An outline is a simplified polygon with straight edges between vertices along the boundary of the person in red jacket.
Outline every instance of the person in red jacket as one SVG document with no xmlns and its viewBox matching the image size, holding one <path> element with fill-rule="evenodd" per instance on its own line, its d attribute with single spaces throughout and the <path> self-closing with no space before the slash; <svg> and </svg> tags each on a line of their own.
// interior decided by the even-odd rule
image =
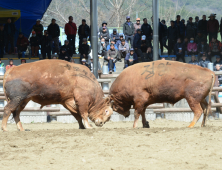
<svg viewBox="0 0 222 170">
<path fill-rule="evenodd" d="M 76 24 L 73 22 L 73 17 L 71 16 L 69 16 L 69 22 L 65 24 L 65 32 L 67 36 L 67 40 L 69 40 L 69 42 L 70 46 L 74 49 L 72 49 L 74 53 L 72 54 L 76 54 L 75 41 L 77 30 Z"/>
<path fill-rule="evenodd" d="M 207 31 L 209 34 L 209 44 L 212 39 L 212 37 L 218 38 L 217 37 L 219 29 L 219 24 L 218 20 L 214 19 L 216 18 L 216 14 L 212 14 L 208 17 L 210 18 L 207 23 Z"/>
<path fill-rule="evenodd" d="M 21 33 L 20 31 L 19 36 L 17 40 L 17 42 L 18 56 L 19 60 L 22 56 L 22 52 L 26 51 L 27 49 L 27 47 L 29 43 L 28 39 L 24 36 L 22 32 Z"/>
</svg>

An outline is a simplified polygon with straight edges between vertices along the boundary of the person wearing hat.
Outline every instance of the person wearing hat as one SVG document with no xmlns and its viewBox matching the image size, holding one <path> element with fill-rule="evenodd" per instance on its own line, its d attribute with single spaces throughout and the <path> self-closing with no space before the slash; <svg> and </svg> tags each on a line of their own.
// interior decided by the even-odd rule
<svg viewBox="0 0 222 170">
<path fill-rule="evenodd" d="M 137 32 L 137 29 L 141 29 L 140 18 L 138 18 L 137 17 L 136 22 L 134 25 L 134 37 Z"/>
<path fill-rule="evenodd" d="M 191 57 L 191 61 L 189 61 L 189 64 L 195 65 L 199 65 L 199 63 L 196 59 L 195 55 L 192 55 Z"/>
<path fill-rule="evenodd" d="M 217 39 L 219 28 L 219 23 L 217 19 L 214 18 L 216 18 L 216 14 L 212 14 L 208 17 L 210 18 L 207 23 L 207 31 L 209 34 L 209 43 L 212 39 L 212 37 L 215 37 Z"/>
<path fill-rule="evenodd" d="M 142 35 L 145 35 L 146 36 L 146 40 L 147 46 L 151 46 L 151 42 L 152 36 L 153 31 L 150 25 L 149 23 L 148 25 L 147 18 L 144 18 L 143 21 L 144 22 L 141 27 Z"/>
<path fill-rule="evenodd" d="M 112 39 L 115 41 L 115 44 L 119 39 L 120 41 L 120 37 L 118 32 L 117 34 L 117 29 L 113 29 L 113 34 L 112 32 L 110 36 L 111 38 Z"/>
<path fill-rule="evenodd" d="M 197 37 L 196 35 L 195 41 L 197 44 L 201 43 L 201 42 L 203 39 L 206 43 L 207 41 L 206 36 L 203 36 L 202 32 L 198 30 L 197 33 Z"/>
<path fill-rule="evenodd" d="M 32 57 L 37 58 L 39 53 L 38 51 L 39 51 L 40 40 L 39 37 L 36 36 L 36 32 L 34 31 L 32 31 L 32 37 L 30 39 L 30 43 L 31 47 Z"/>
<path fill-rule="evenodd" d="M 218 64 L 222 66 L 222 62 L 220 56 L 218 55 L 216 55 L 216 60 L 213 65 L 214 66 L 216 66 Z"/>
<path fill-rule="evenodd" d="M 125 36 L 125 41 L 126 39 L 129 43 L 129 40 L 132 48 L 133 46 L 133 40 L 134 36 L 133 38 L 134 32 L 135 28 L 134 30 L 134 24 L 130 21 L 130 17 L 128 15 L 126 18 L 126 21 L 123 25 L 123 33 Z"/>
<path fill-rule="evenodd" d="M 2 24 L 0 24 L 0 58 L 3 58 L 4 53 L 4 49 L 6 40 L 6 37 L 4 29 L 4 25 Z"/>
<path fill-rule="evenodd" d="M 119 50 L 116 44 L 115 45 L 115 41 L 116 40 L 112 39 L 111 38 L 110 43 L 107 47 L 107 52 L 110 48 L 111 44 L 114 44 L 114 46 L 116 50 Z"/>
<path fill-rule="evenodd" d="M 177 42 L 174 47 L 174 49 L 176 56 L 176 61 L 180 61 L 181 58 L 184 63 L 185 63 L 184 53 L 183 44 L 180 37 L 179 39 L 178 37 Z"/>
<path fill-rule="evenodd" d="M 136 53 L 135 53 L 133 48 L 131 48 L 129 53 L 127 54 L 125 58 L 127 66 L 130 66 L 136 64 L 134 63 L 138 63 L 138 57 Z"/>
<path fill-rule="evenodd" d="M 16 66 L 13 64 L 13 59 L 10 59 L 9 63 L 10 64 L 6 66 L 6 71 L 12 67 Z"/>
<path fill-rule="evenodd" d="M 144 55 L 147 51 L 148 45 L 147 47 L 146 41 L 146 37 L 144 34 L 141 39 L 141 50 L 143 54 Z"/>
<path fill-rule="evenodd" d="M 22 56 L 22 52 L 25 52 L 27 49 L 27 45 L 28 47 L 29 43 L 28 39 L 24 36 L 22 32 L 21 33 L 20 31 L 19 36 L 17 40 L 17 44 L 18 56 L 19 60 Z"/>
<path fill-rule="evenodd" d="M 40 42 L 41 46 L 41 50 L 42 58 L 45 59 L 46 59 L 46 54 L 48 57 L 48 59 L 51 59 L 51 51 L 52 51 L 51 47 L 51 43 L 52 37 L 49 35 L 47 30 L 44 30 L 44 35 L 42 37 Z"/>
<path fill-rule="evenodd" d="M 126 43 L 128 43 L 124 38 L 124 37 L 123 33 L 121 33 L 119 34 L 120 38 L 121 39 L 117 40 L 116 44 L 119 50 L 119 45 L 120 45 L 122 40 L 124 39 Z M 125 57 L 124 56 L 124 58 L 125 58 Z"/>
<path fill-rule="evenodd" d="M 125 39 L 122 39 L 120 44 L 119 45 L 118 49 L 119 47 L 119 54 L 120 60 L 118 61 L 122 62 L 121 58 L 122 59 L 123 58 L 126 59 L 125 58 L 127 54 L 129 51 L 129 45 L 126 41 Z M 124 66 L 126 64 L 125 60 L 124 59 Z"/>
<path fill-rule="evenodd" d="M 205 53 L 207 54 L 209 51 L 209 46 L 206 41 L 205 38 L 205 36 L 203 40 L 202 38 L 200 44 L 199 42 L 197 46 L 198 56 L 198 60 L 199 60 L 202 54 Z"/>
<path fill-rule="evenodd" d="M 208 68 L 208 63 L 210 63 L 210 62 L 207 58 L 206 53 L 203 53 L 201 59 L 202 60 L 200 60 L 198 65 L 205 68 Z"/>
<path fill-rule="evenodd" d="M 99 29 L 99 33 L 102 33 L 103 31 L 103 27 L 106 27 L 106 30 L 109 34 L 109 28 L 106 26 L 108 25 L 106 21 L 104 21 L 103 20 L 102 25 Z"/>
<path fill-rule="evenodd" d="M 91 51 L 89 45 L 87 44 L 87 40 L 88 39 L 84 38 L 83 38 L 82 42 L 83 40 L 82 44 L 79 49 L 80 57 L 80 62 L 82 58 L 86 58 L 84 59 L 88 60 L 90 51 Z"/>
<path fill-rule="evenodd" d="M 203 15 L 202 18 L 198 23 L 198 25 L 197 30 L 201 32 L 206 39 L 207 39 L 207 33 L 208 35 L 207 30 L 207 23 L 208 21 L 206 19 L 206 15 Z"/>
<path fill-rule="evenodd" d="M 83 39 L 87 39 L 87 38 L 90 34 L 90 29 L 88 25 L 86 24 L 86 20 L 84 19 L 82 19 L 82 23 L 79 27 L 78 29 L 79 41 L 79 51 L 80 53 L 80 49 L 83 43 Z"/>
<path fill-rule="evenodd" d="M 213 61 L 211 59 L 212 57 L 217 55 L 222 56 L 222 50 L 221 52 L 222 43 L 221 45 L 220 41 L 217 40 L 216 37 L 212 37 L 212 40 L 209 45 L 209 49 L 208 56 L 210 61 Z"/>
<path fill-rule="evenodd" d="M 47 32 L 48 30 L 48 35 L 51 36 L 51 40 L 50 44 L 51 46 L 52 54 L 56 54 L 55 53 L 59 54 L 59 42 L 60 30 L 59 26 L 56 22 L 56 19 L 53 18 L 51 21 L 51 23 L 48 27 Z M 54 44 L 55 49 L 53 49 L 53 42 Z"/>
<path fill-rule="evenodd" d="M 69 16 L 69 22 L 65 24 L 65 33 L 67 36 L 67 40 L 69 41 L 69 45 L 70 45 L 74 54 L 76 54 L 75 39 L 76 39 L 77 27 L 75 23 L 73 21 L 73 17 L 71 16 Z"/>
<path fill-rule="evenodd" d="M 106 46 L 110 45 L 109 44 L 109 38 L 110 40 L 109 32 L 108 32 L 106 27 L 104 26 L 102 31 L 99 36 L 100 36 L 100 41 L 103 37 L 105 40 Z"/>
<path fill-rule="evenodd" d="M 175 27 L 179 30 L 177 30 L 180 38 L 181 38 L 182 43 L 183 42 L 185 34 L 185 24 L 181 21 L 179 20 L 181 20 L 181 16 L 179 15 L 177 15 L 175 23 Z"/>
<path fill-rule="evenodd" d="M 193 19 L 192 17 L 189 17 L 189 22 L 187 23 L 186 30 L 186 37 L 190 40 L 191 37 L 195 37 L 195 26 L 193 22 L 192 23 Z"/>
<path fill-rule="evenodd" d="M 15 37 L 16 28 L 14 22 L 13 24 L 10 17 L 9 19 L 8 17 L 7 22 L 4 27 L 5 34 L 6 36 L 5 49 L 6 53 L 10 53 L 10 51 L 13 55 L 14 53 L 14 37 L 15 39 L 14 35 Z M 11 49 L 9 51 L 8 45 L 10 44 Z"/>
<path fill-rule="evenodd" d="M 114 63 L 116 63 L 118 56 L 118 49 L 117 51 L 114 47 L 114 44 L 111 44 L 110 49 L 107 53 L 107 57 L 103 58 L 107 61 L 108 61 L 109 65 L 109 72 L 111 75 L 114 70 Z"/>
<path fill-rule="evenodd" d="M 174 52 L 175 54 L 174 47 L 177 41 L 177 39 L 179 36 L 178 30 L 175 26 L 175 23 L 172 19 L 171 21 L 171 25 L 172 26 L 168 27 L 167 39 L 168 37 L 168 55 L 171 55 L 173 49 Z"/>
<path fill-rule="evenodd" d="M 82 65 L 83 65 L 90 69 L 88 64 L 86 63 L 86 59 L 84 57 L 81 61 Z"/>
<path fill-rule="evenodd" d="M 144 58 L 143 54 L 141 50 L 141 29 L 138 29 L 136 34 L 134 38 L 133 44 L 134 50 L 138 57 L 142 62 L 144 62 Z"/>
<path fill-rule="evenodd" d="M 70 60 L 73 54 L 72 48 L 69 44 L 69 40 L 65 40 L 65 43 L 64 44 L 60 49 L 59 59 L 67 61 L 71 61 Z"/>
<path fill-rule="evenodd" d="M 40 39 L 42 38 L 43 26 L 44 25 L 40 24 L 40 19 L 37 19 L 36 22 L 36 24 L 32 26 L 34 27 L 32 28 L 34 32 L 35 31 L 36 32 L 36 36 Z"/>
</svg>

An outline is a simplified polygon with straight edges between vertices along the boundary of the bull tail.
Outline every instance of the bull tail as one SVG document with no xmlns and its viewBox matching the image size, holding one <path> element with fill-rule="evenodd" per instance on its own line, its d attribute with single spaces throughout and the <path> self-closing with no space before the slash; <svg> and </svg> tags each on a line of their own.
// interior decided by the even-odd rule
<svg viewBox="0 0 222 170">
<path fill-rule="evenodd" d="M 210 111 L 211 114 L 211 95 L 213 88 L 213 87 L 215 83 L 215 74 L 212 74 L 212 82 L 209 94 L 209 98 L 207 110 L 206 116 L 208 117 Z"/>
</svg>

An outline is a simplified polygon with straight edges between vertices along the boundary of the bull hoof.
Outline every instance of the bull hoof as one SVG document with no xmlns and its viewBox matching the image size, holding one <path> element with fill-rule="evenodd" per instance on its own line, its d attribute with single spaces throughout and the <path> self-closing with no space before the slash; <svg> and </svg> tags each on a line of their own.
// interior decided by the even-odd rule
<svg viewBox="0 0 222 170">
<path fill-rule="evenodd" d="M 143 126 L 143 128 L 150 128 L 149 123 L 147 120 L 146 122 Z"/>
<path fill-rule="evenodd" d="M 25 129 L 25 131 L 32 131 L 29 129 Z"/>
<path fill-rule="evenodd" d="M 83 127 L 79 127 L 79 129 L 86 129 L 84 126 Z"/>
</svg>

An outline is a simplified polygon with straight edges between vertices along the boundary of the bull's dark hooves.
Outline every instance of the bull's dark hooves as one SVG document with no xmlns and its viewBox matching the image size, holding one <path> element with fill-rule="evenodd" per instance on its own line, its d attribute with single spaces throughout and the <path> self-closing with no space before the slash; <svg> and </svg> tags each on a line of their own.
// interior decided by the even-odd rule
<svg viewBox="0 0 222 170">
<path fill-rule="evenodd" d="M 150 128 L 149 122 L 148 121 L 144 124 L 146 125 L 143 125 L 143 128 Z"/>
<path fill-rule="evenodd" d="M 29 129 L 25 129 L 25 131 L 32 131 Z"/>
<path fill-rule="evenodd" d="M 83 128 L 78 127 L 80 128 L 78 129 L 87 129 L 85 127 Z"/>
</svg>

